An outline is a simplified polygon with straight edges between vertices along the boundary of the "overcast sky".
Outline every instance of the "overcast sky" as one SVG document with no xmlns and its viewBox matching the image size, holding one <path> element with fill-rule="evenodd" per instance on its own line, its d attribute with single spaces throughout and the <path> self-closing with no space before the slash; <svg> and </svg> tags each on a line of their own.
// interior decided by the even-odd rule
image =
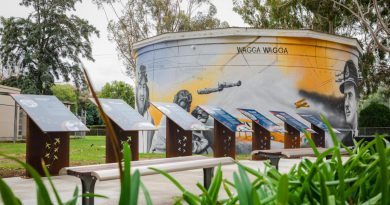
<svg viewBox="0 0 390 205">
<path fill-rule="evenodd" d="M 99 90 L 106 83 L 116 80 L 120 80 L 132 84 L 134 84 L 132 80 L 124 73 L 125 68 L 119 58 L 118 58 L 114 43 L 108 40 L 107 25 L 107 19 L 103 11 L 98 9 L 96 5 L 92 4 L 90 0 L 84 0 L 82 4 L 77 4 L 76 13 L 80 17 L 86 19 L 100 31 L 100 38 L 94 37 L 92 39 L 93 57 L 95 58 L 95 62 L 83 61 L 91 76 L 95 88 Z M 230 26 L 235 26 L 239 27 L 246 26 L 243 22 L 239 15 L 232 11 L 232 0 L 211 0 L 216 6 L 218 11 L 217 16 L 220 19 L 228 22 Z M 20 17 L 26 17 L 30 11 L 19 5 L 20 0 L 0 0 L 1 4 L 0 9 L 0 16 L 7 17 L 13 16 Z M 109 7 L 105 7 L 110 19 L 116 19 L 115 15 Z"/>
</svg>

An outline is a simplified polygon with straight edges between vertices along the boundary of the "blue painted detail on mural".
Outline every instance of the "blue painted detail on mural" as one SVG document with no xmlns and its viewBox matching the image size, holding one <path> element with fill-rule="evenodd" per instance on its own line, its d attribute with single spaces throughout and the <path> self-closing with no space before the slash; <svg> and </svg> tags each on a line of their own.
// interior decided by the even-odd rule
<svg viewBox="0 0 390 205">
<path fill-rule="evenodd" d="M 216 106 L 206 105 L 200 105 L 199 107 L 209 114 L 212 117 L 216 120 L 224 125 L 229 129 L 234 132 L 252 132 L 251 128 L 250 128 L 236 118 L 231 115 L 221 108 Z"/>
<path fill-rule="evenodd" d="M 267 130 L 271 132 L 279 132 L 283 133 L 286 132 L 283 128 L 279 126 L 275 123 L 267 118 L 266 117 L 255 110 L 253 109 L 247 109 L 237 108 L 241 113 L 253 121 L 254 121 L 261 126 Z"/>
<path fill-rule="evenodd" d="M 295 128 L 297 130 L 301 132 L 306 131 L 310 133 L 316 133 L 315 131 L 308 127 L 306 125 L 294 118 L 290 115 L 285 112 L 279 111 L 270 111 L 271 113 L 284 122 Z"/>
</svg>

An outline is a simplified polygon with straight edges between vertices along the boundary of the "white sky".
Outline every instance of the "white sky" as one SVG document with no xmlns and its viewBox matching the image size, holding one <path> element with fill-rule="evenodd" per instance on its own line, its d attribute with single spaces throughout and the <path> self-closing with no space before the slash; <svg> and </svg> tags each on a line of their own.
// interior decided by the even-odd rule
<svg viewBox="0 0 390 205">
<path fill-rule="evenodd" d="M 134 81 L 124 74 L 125 67 L 119 58 L 118 58 L 114 43 L 108 40 L 107 25 L 107 19 L 103 11 L 98 9 L 96 5 L 91 2 L 91 0 L 84 0 L 82 4 L 77 4 L 76 13 L 79 17 L 86 19 L 100 31 L 100 38 L 94 37 L 92 39 L 93 56 L 96 62 L 92 62 L 84 60 L 83 63 L 87 68 L 92 79 L 95 89 L 100 90 L 105 83 L 117 80 L 124 81 L 133 85 Z M 243 21 L 239 15 L 232 11 L 233 6 L 231 0 L 210 0 L 217 8 L 218 12 L 216 16 L 223 21 L 227 21 L 229 25 L 238 27 L 247 26 Z M 20 0 L 0 0 L 0 16 L 7 17 L 15 16 L 16 17 L 26 17 L 29 12 L 26 7 L 19 6 Z M 110 19 L 117 20 L 112 10 L 106 5 L 106 10 Z"/>
</svg>

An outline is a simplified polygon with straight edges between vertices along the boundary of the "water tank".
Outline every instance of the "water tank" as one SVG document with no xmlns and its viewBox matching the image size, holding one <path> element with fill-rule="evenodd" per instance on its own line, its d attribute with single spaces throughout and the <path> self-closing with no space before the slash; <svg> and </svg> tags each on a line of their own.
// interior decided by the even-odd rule
<svg viewBox="0 0 390 205">
<path fill-rule="evenodd" d="M 168 33 L 150 38 L 139 42 L 135 44 L 137 105 L 138 111 L 159 126 L 162 117 L 160 113 L 149 105 L 148 101 L 165 102 L 173 102 L 180 95 L 190 106 L 189 111 L 196 115 L 195 109 L 197 105 L 207 104 L 220 106 L 238 118 L 245 120 L 244 116 L 239 113 L 236 108 L 250 108 L 255 109 L 278 124 L 283 124 L 268 111 L 273 110 L 284 111 L 308 125 L 297 113 L 308 113 L 316 115 L 324 115 L 336 129 L 340 129 L 339 139 L 346 143 L 351 143 L 352 136 L 357 134 L 357 111 L 359 71 L 358 66 L 359 59 L 362 49 L 356 39 L 321 33 L 309 30 L 279 30 L 243 28 L 220 29 L 189 32 Z M 153 140 L 143 142 L 146 152 L 150 147 Z M 239 136 L 239 140 L 244 141 L 249 138 L 245 134 Z M 149 137 L 155 138 L 158 133 L 150 133 Z M 207 140 L 212 144 L 212 136 L 208 136 Z"/>
</svg>

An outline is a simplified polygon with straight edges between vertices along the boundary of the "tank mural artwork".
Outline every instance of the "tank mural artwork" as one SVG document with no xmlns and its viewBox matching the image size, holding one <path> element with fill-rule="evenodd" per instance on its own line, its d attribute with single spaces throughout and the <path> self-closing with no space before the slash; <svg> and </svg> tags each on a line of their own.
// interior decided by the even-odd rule
<svg viewBox="0 0 390 205">
<path fill-rule="evenodd" d="M 160 128 L 156 131 L 142 133 L 140 146 L 141 152 L 165 152 L 165 123 L 161 113 L 149 105 L 149 101 L 162 102 L 174 102 L 212 129 L 208 131 L 193 132 L 193 153 L 212 153 L 213 141 L 213 121 L 207 114 L 196 106 L 200 105 L 217 105 L 244 122 L 251 122 L 239 112 L 236 108 L 247 108 L 254 109 L 276 123 L 282 125 L 281 121 L 272 115 L 269 111 L 274 110 L 284 111 L 309 126 L 297 113 L 305 113 L 317 116 L 324 115 L 336 129 L 340 130 L 339 139 L 346 144 L 351 144 L 353 136 L 357 134 L 358 64 L 361 48 L 356 40 L 307 30 L 270 30 L 239 28 L 229 28 L 213 30 L 165 34 L 138 42 L 135 46 L 137 67 L 136 74 L 136 105 L 140 114 Z M 250 152 L 251 133 L 239 133 L 237 137 L 237 153 Z M 273 140 L 283 142 L 283 134 L 272 133 Z"/>
</svg>

